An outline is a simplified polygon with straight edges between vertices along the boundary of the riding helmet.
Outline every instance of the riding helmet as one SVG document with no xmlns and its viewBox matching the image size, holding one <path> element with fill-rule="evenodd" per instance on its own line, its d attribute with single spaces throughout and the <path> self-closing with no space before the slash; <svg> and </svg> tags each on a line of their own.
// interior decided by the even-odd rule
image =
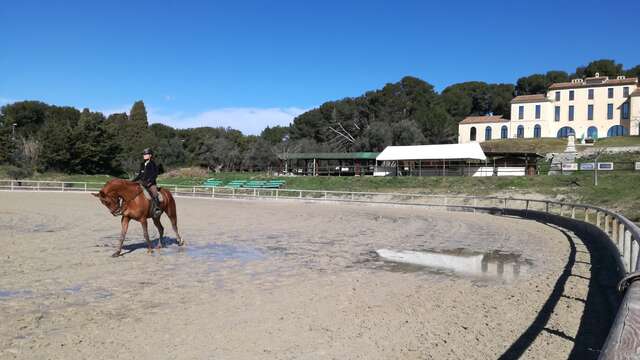
<svg viewBox="0 0 640 360">
<path fill-rule="evenodd" d="M 153 152 L 151 148 L 145 148 L 143 151 L 143 155 L 153 155 Z"/>
</svg>

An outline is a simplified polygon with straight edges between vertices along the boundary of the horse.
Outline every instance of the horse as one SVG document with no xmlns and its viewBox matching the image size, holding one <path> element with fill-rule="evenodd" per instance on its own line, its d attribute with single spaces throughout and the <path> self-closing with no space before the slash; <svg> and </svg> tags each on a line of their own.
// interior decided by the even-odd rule
<svg viewBox="0 0 640 360">
<path fill-rule="evenodd" d="M 153 250 L 148 233 L 147 219 L 152 218 L 151 213 L 151 201 L 147 200 L 143 193 L 142 186 L 138 183 L 121 179 L 112 179 L 106 183 L 102 189 L 97 193 L 92 193 L 92 195 L 98 198 L 104 204 L 114 217 L 121 216 L 121 233 L 117 250 L 111 257 L 117 257 L 121 255 L 123 245 L 131 218 L 141 223 L 143 230 L 144 237 L 148 247 L 147 252 L 152 254 Z M 184 241 L 180 235 L 177 226 L 177 217 L 175 200 L 172 195 L 168 190 L 163 188 L 158 191 L 162 194 L 162 201 L 160 205 L 163 211 L 170 219 L 173 230 L 177 237 L 179 246 L 184 245 Z M 153 221 L 159 233 L 159 237 L 158 244 L 156 248 L 159 252 L 164 245 L 162 241 L 164 230 L 159 218 L 153 218 Z"/>
</svg>

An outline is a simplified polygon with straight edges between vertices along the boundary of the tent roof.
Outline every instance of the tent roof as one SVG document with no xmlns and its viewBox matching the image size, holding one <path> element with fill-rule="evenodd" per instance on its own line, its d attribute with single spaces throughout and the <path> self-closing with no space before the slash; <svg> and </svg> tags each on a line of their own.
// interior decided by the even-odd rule
<svg viewBox="0 0 640 360">
<path fill-rule="evenodd" d="M 368 160 L 366 159 L 375 160 L 379 153 L 375 152 L 350 152 L 348 153 L 298 153 L 278 154 L 278 157 L 283 160 L 288 159 L 292 160 L 301 159 L 312 160 L 310 159 L 327 160 Z"/>
<path fill-rule="evenodd" d="M 462 144 L 427 145 L 407 146 L 387 146 L 384 151 L 377 156 L 376 160 L 381 161 L 404 160 L 441 160 L 445 159 L 474 160 L 486 160 L 485 154 L 480 146 L 477 142 Z"/>
</svg>

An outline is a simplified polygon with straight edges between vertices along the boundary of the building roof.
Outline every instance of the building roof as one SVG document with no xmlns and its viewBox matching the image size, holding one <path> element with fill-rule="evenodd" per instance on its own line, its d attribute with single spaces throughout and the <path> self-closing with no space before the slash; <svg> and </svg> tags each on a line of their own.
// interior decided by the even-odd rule
<svg viewBox="0 0 640 360">
<path fill-rule="evenodd" d="M 523 95 L 517 96 L 511 100 L 511 103 L 530 103 L 541 102 L 545 102 L 550 101 L 546 98 L 546 94 L 534 94 L 532 95 Z"/>
<path fill-rule="evenodd" d="M 554 83 L 549 86 L 549 90 L 555 90 L 576 88 L 595 87 L 610 86 L 629 85 L 638 84 L 638 77 L 632 77 L 621 79 L 610 79 L 605 76 L 602 77 L 596 77 L 586 78 L 580 82 L 570 82 Z"/>
<path fill-rule="evenodd" d="M 640 87 L 638 88 L 632 92 L 629 96 L 632 97 L 640 97 Z"/>
<path fill-rule="evenodd" d="M 378 155 L 376 159 L 378 161 L 413 160 L 486 160 L 486 156 L 477 142 L 471 142 L 473 143 L 457 144 L 427 145 L 405 146 L 389 146 L 385 148 L 383 152 Z"/>
<path fill-rule="evenodd" d="M 285 153 L 278 154 L 278 158 L 283 160 L 287 159 L 294 160 L 310 160 L 314 159 L 321 160 L 368 160 L 374 160 L 378 156 L 379 152 L 350 152 L 346 153 L 291 153 L 283 154 Z"/>
<path fill-rule="evenodd" d="M 468 124 L 489 123 L 497 123 L 508 122 L 511 120 L 503 118 L 502 115 L 487 115 L 485 116 L 469 116 L 464 119 L 459 123 L 462 124 Z"/>
</svg>

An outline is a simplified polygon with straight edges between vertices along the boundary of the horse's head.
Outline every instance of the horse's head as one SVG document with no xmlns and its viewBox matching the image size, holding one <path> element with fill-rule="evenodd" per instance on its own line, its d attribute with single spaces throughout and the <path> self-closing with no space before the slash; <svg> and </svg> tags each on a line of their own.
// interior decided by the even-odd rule
<svg viewBox="0 0 640 360">
<path fill-rule="evenodd" d="M 100 200 L 103 205 L 107 207 L 113 216 L 118 216 L 122 215 L 124 209 L 123 208 L 124 198 L 115 194 L 111 193 L 106 193 L 102 190 L 97 193 L 92 193 L 92 195 L 96 197 Z"/>
</svg>

